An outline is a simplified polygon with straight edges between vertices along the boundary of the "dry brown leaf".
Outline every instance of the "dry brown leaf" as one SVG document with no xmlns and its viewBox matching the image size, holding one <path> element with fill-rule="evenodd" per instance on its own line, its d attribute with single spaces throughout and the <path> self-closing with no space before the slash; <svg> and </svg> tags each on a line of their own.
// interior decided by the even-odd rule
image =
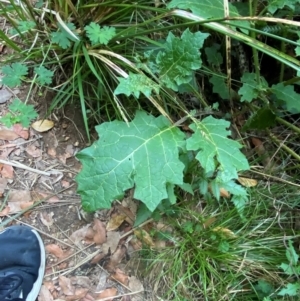
<svg viewBox="0 0 300 301">
<path fill-rule="evenodd" d="M 26 152 L 26 153 L 35 158 L 42 156 L 42 150 L 38 148 L 34 145 L 28 145 L 25 150 Z"/>
<path fill-rule="evenodd" d="M 60 259 L 64 257 L 64 252 L 58 245 L 54 244 L 50 244 L 45 246 L 46 251 L 51 254 Z"/>
<path fill-rule="evenodd" d="M 65 261 L 57 265 L 57 269 L 60 270 L 65 270 L 68 266 L 68 262 Z"/>
<path fill-rule="evenodd" d="M 122 271 L 121 269 L 117 268 L 116 268 L 115 272 L 111 275 L 112 279 L 114 279 L 123 284 L 126 286 L 128 286 L 129 280 L 129 276 Z"/>
<path fill-rule="evenodd" d="M 19 212 L 33 205 L 35 203 L 31 201 L 32 202 L 8 202 L 9 214 L 11 214 Z"/>
<path fill-rule="evenodd" d="M 109 248 L 113 253 L 115 251 L 119 243 L 120 239 L 120 234 L 119 232 L 111 231 L 109 232 L 107 232 L 107 241 L 101 245 L 102 249 L 102 250 L 105 254 L 108 253 Z"/>
<path fill-rule="evenodd" d="M 59 285 L 61 288 L 63 293 L 68 296 L 71 296 L 75 294 L 75 289 L 73 285 L 72 286 L 71 281 L 70 279 L 62 275 L 58 277 L 59 281 Z"/>
<path fill-rule="evenodd" d="M 3 164 L 0 172 L 2 176 L 3 177 L 9 179 L 13 179 L 14 177 L 14 170 L 12 166 L 5 164 Z"/>
<path fill-rule="evenodd" d="M 107 254 L 103 253 L 99 253 L 101 254 L 98 254 L 92 258 L 91 262 L 89 263 L 94 264 L 100 263 L 98 262 L 103 259 Z"/>
<path fill-rule="evenodd" d="M 96 232 L 93 239 L 96 244 L 102 244 L 107 241 L 106 233 L 106 229 L 104 223 L 102 222 L 98 219 L 94 219 L 94 220 L 93 230 Z"/>
<path fill-rule="evenodd" d="M 32 128 L 38 132 L 45 132 L 53 128 L 54 124 L 54 122 L 50 120 L 45 119 L 43 120 L 39 120 L 35 122 L 31 125 Z"/>
<path fill-rule="evenodd" d="M 139 239 L 144 243 L 151 247 L 154 247 L 155 245 L 153 241 L 151 236 L 150 236 L 148 232 L 142 229 L 138 229 L 134 230 L 134 232 L 135 236 Z"/>
<path fill-rule="evenodd" d="M 65 180 L 63 180 L 62 179 L 61 184 L 63 188 L 68 188 L 70 186 L 70 182 Z"/>
<path fill-rule="evenodd" d="M 88 240 L 93 239 L 95 233 L 94 232 L 90 227 L 89 223 L 88 225 L 84 226 L 84 227 L 79 229 L 72 233 L 71 237 L 70 235 L 70 240 L 76 245 L 81 246 L 81 241 L 88 239 Z"/>
<path fill-rule="evenodd" d="M 49 230 L 49 227 L 53 225 L 54 222 L 53 217 L 54 213 L 52 212 L 49 213 L 45 212 L 40 212 L 40 218 L 43 224 L 48 227 Z"/>
<path fill-rule="evenodd" d="M 33 191 L 32 195 L 32 199 L 36 202 L 46 198 L 50 196 L 47 194 L 46 193 Z M 57 196 L 53 196 L 49 198 L 45 201 L 48 203 L 56 203 L 60 201 L 58 197 Z"/>
<path fill-rule="evenodd" d="M 38 300 L 39 301 L 52 301 L 53 299 L 53 297 L 48 288 L 44 285 L 42 285 L 39 293 Z"/>
<path fill-rule="evenodd" d="M 118 292 L 116 288 L 112 287 L 113 288 L 108 288 L 104 290 L 100 293 L 97 295 L 97 299 L 96 300 L 104 298 L 112 297 L 116 296 Z M 113 300 L 113 298 L 111 299 L 105 300 L 108 301 Z"/>
<path fill-rule="evenodd" d="M 72 277 L 71 282 L 72 280 L 72 283 L 77 285 L 83 288 L 91 288 L 91 279 L 89 277 L 85 276 L 74 276 L 76 277 Z"/>
<path fill-rule="evenodd" d="M 137 205 L 134 202 L 130 203 L 126 202 L 125 204 L 132 206 L 130 207 L 126 207 L 119 205 L 116 206 L 116 207 L 120 213 L 126 215 L 126 222 L 130 224 L 131 225 L 133 225 L 135 220 L 136 212 L 136 208 L 134 208 L 134 204 Z"/>
<path fill-rule="evenodd" d="M 258 183 L 257 180 L 243 177 L 238 177 L 238 179 L 237 179 L 240 184 L 245 187 L 253 187 L 257 186 Z"/>
<path fill-rule="evenodd" d="M 0 129 L 0 139 L 2 140 L 6 140 L 11 141 L 16 139 L 19 138 L 19 135 L 13 131 L 5 129 Z"/>
<path fill-rule="evenodd" d="M 110 273 L 114 272 L 118 264 L 122 261 L 126 254 L 127 250 L 126 246 L 122 245 L 119 245 L 116 250 L 111 256 L 109 261 L 105 267 Z"/>
<path fill-rule="evenodd" d="M 10 207 L 8 206 L 6 206 L 0 213 L 0 215 L 1 217 L 6 216 L 8 215 L 10 211 Z"/>
<path fill-rule="evenodd" d="M 28 140 L 29 136 L 29 132 L 28 129 L 24 128 L 23 127 L 21 124 L 16 124 L 14 125 L 13 126 L 13 131 L 17 134 L 22 138 L 26 140 Z"/>
<path fill-rule="evenodd" d="M 27 202 L 32 200 L 30 191 L 28 190 L 12 190 L 9 192 L 8 201 L 9 202 Z"/>
<path fill-rule="evenodd" d="M 135 276 L 131 276 L 130 278 L 129 276 L 129 282 L 128 286 L 132 292 L 136 292 L 143 291 L 144 289 L 143 285 L 140 280 L 138 280 Z"/>
<path fill-rule="evenodd" d="M 113 214 L 107 224 L 106 229 L 108 231 L 113 231 L 119 228 L 121 224 L 125 221 L 126 217 L 126 215 L 124 214 Z"/>
<path fill-rule="evenodd" d="M 65 301 L 74 301 L 79 300 L 85 297 L 88 291 L 88 289 L 80 288 L 76 288 L 75 293 L 75 294 L 71 296 L 71 295 L 65 297 Z"/>
<path fill-rule="evenodd" d="M 220 188 L 220 196 L 226 198 L 230 198 L 230 194 L 226 189 L 222 188 Z"/>
<path fill-rule="evenodd" d="M 0 197 L 2 197 L 4 192 L 7 187 L 7 179 L 5 178 L 0 178 Z"/>
<path fill-rule="evenodd" d="M 57 153 L 56 154 L 56 149 L 52 147 L 49 147 L 47 151 L 47 154 L 53 157 L 56 157 Z"/>
<path fill-rule="evenodd" d="M 19 154 L 17 153 L 21 151 L 18 149 L 16 145 L 9 143 L 4 144 L 6 145 L 2 145 L 1 158 L 1 159 L 6 160 L 7 160 L 8 156 L 14 151 L 14 154 L 17 155 Z"/>
<path fill-rule="evenodd" d="M 131 241 L 130 239 L 130 244 L 134 250 L 141 250 L 143 247 L 143 245 L 141 241 L 136 237 L 132 237 Z"/>
</svg>

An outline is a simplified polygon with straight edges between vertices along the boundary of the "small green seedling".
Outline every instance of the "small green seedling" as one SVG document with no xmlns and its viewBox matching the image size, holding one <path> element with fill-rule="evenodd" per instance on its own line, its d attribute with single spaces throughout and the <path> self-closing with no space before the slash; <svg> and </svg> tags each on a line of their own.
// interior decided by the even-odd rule
<svg viewBox="0 0 300 301">
<path fill-rule="evenodd" d="M 29 105 L 25 104 L 18 99 L 14 99 L 12 103 L 8 106 L 10 111 L 4 116 L 0 118 L 0 122 L 5 125 L 5 126 L 10 127 L 17 123 L 21 123 L 23 127 L 28 127 L 31 121 L 38 116 L 38 115 L 33 106 L 34 105 Z"/>
</svg>

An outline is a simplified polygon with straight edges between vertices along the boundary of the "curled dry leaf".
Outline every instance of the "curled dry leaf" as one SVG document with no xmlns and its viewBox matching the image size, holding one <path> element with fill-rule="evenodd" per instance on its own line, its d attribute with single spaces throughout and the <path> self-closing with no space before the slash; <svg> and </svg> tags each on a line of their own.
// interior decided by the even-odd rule
<svg viewBox="0 0 300 301">
<path fill-rule="evenodd" d="M 222 188 L 220 188 L 220 196 L 226 198 L 230 198 L 230 194 L 226 189 Z"/>
<path fill-rule="evenodd" d="M 100 293 L 98 294 L 97 299 L 101 299 L 105 298 L 112 297 L 116 296 L 118 292 L 116 288 L 112 287 L 113 288 L 108 288 L 104 290 Z M 107 299 L 106 301 L 114 300 L 113 299 L 113 298 L 111 299 Z"/>
<path fill-rule="evenodd" d="M 108 222 L 106 227 L 107 231 L 113 231 L 119 228 L 121 224 L 125 221 L 126 217 L 126 215 L 124 214 L 113 214 Z"/>
<path fill-rule="evenodd" d="M 38 132 L 45 132 L 53 128 L 54 124 L 54 122 L 50 120 L 45 119 L 43 120 L 39 120 L 35 122 L 31 125 L 32 128 Z"/>
<path fill-rule="evenodd" d="M 103 222 L 102 223 L 99 219 L 95 219 L 94 222 L 93 230 L 96 232 L 94 236 L 94 242 L 97 244 L 102 244 L 107 241 L 106 232 L 106 228 Z"/>
<path fill-rule="evenodd" d="M 0 139 L 2 140 L 6 140 L 11 141 L 16 139 L 19 138 L 19 135 L 13 131 L 5 129 L 1 129 L 0 132 Z"/>
<path fill-rule="evenodd" d="M 59 286 L 61 287 L 62 291 L 66 296 L 70 296 L 75 294 L 75 289 L 71 283 L 71 280 L 68 278 L 62 275 L 58 277 L 59 279 Z"/>
<path fill-rule="evenodd" d="M 64 252 L 58 245 L 54 244 L 50 244 L 45 246 L 46 251 L 51 254 L 58 258 L 59 258 L 59 259 L 64 257 Z"/>
<path fill-rule="evenodd" d="M 257 182 L 258 184 L 257 180 L 248 178 L 241 177 L 237 177 L 239 178 L 237 179 L 240 184 L 245 187 L 253 187 L 257 186 Z"/>
</svg>

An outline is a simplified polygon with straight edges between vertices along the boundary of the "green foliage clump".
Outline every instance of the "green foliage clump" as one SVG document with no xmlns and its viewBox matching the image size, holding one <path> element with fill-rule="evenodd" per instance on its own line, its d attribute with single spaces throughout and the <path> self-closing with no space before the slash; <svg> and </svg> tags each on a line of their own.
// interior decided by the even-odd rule
<svg viewBox="0 0 300 301">
<path fill-rule="evenodd" d="M 184 169 L 186 174 L 191 160 L 197 160 L 201 167 L 201 177 L 214 178 L 214 187 L 213 191 L 218 200 L 220 196 L 219 189 L 225 187 L 235 195 L 234 202 L 241 213 L 248 197 L 244 189 L 233 182 L 238 176 L 238 172 L 249 169 L 248 161 L 240 151 L 241 144 L 226 137 L 231 133 L 225 129 L 229 126 L 228 122 L 211 117 L 207 117 L 200 121 L 193 118 L 193 123 L 189 126 L 194 132 L 191 137 L 187 138 L 184 133 L 174 126 L 163 116 L 156 118 L 141 111 L 136 114 L 132 122 L 128 123 L 117 121 L 103 123 L 96 128 L 101 138 L 90 147 L 83 150 L 76 156 L 81 160 L 83 167 L 77 178 L 83 205 L 86 211 L 94 211 L 100 208 L 110 208 L 111 202 L 117 198 L 122 198 L 126 190 L 135 187 L 134 197 L 142 201 L 150 211 L 154 211 L 163 199 L 169 199 L 171 203 L 175 203 L 174 194 L 175 185 L 191 192 L 192 183 L 184 183 Z M 180 160 L 180 156 L 189 156 L 188 161 Z M 192 184 L 199 189 L 202 181 Z M 196 155 L 193 159 L 192 150 Z"/>
</svg>

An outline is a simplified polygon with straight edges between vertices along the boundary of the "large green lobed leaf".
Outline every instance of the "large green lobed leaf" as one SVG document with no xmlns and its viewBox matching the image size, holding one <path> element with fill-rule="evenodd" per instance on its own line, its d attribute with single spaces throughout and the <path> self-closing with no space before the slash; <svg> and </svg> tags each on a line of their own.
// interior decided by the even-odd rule
<svg viewBox="0 0 300 301">
<path fill-rule="evenodd" d="M 121 121 L 106 122 L 96 127 L 98 133 L 100 137 L 92 146 L 81 151 L 77 156 L 84 166 L 76 179 L 78 183 L 78 191 L 81 195 L 83 208 L 87 211 L 94 211 L 101 208 L 111 208 L 111 202 L 115 199 L 121 198 L 126 190 L 135 186 L 135 191 L 134 198 L 141 200 L 152 212 L 162 200 L 168 198 L 167 187 L 168 184 L 183 184 L 183 173 L 184 165 L 179 159 L 179 147 L 183 144 L 185 136 L 178 128 L 172 127 L 169 121 L 165 117 L 161 116 L 156 118 L 142 111 L 138 111 L 133 121 L 127 124 Z"/>
</svg>

